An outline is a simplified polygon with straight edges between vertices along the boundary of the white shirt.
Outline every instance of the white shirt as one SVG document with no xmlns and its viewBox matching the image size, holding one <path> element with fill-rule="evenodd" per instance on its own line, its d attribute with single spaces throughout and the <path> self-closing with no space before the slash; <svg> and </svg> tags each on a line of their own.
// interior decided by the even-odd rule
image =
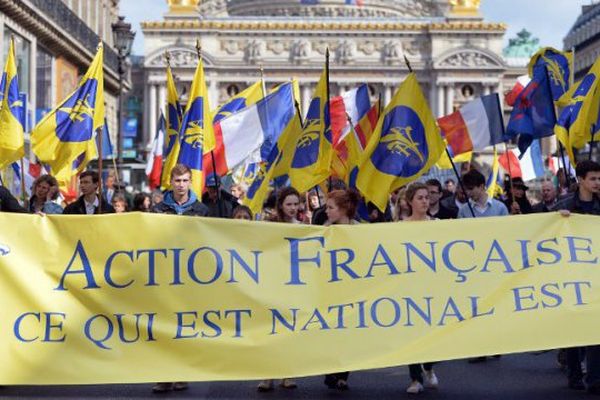
<svg viewBox="0 0 600 400">
<path fill-rule="evenodd" d="M 95 209 L 99 206 L 99 201 L 97 196 L 95 196 L 95 198 L 94 202 L 90 203 L 88 203 L 84 197 L 84 201 L 86 209 L 86 214 L 90 215 L 95 213 Z"/>
</svg>

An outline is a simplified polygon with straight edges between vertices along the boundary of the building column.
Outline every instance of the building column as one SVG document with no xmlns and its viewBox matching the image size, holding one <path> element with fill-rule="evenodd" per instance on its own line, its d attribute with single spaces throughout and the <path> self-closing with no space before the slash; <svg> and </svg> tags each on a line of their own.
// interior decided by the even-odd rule
<svg viewBox="0 0 600 400">
<path fill-rule="evenodd" d="M 433 115 L 437 115 L 436 105 L 436 96 L 435 83 L 432 79 L 429 84 L 429 94 L 428 98 L 429 106 Z"/>
<path fill-rule="evenodd" d="M 447 86 L 446 104 L 445 115 L 452 113 L 454 110 L 453 103 L 454 105 L 454 99 L 455 91 L 454 84 L 452 83 Z"/>
<path fill-rule="evenodd" d="M 166 117 L 167 111 L 168 113 L 166 103 L 167 103 L 166 88 L 166 84 L 164 85 L 161 84 L 159 87 L 158 92 L 159 93 L 158 100 L 159 101 L 158 106 L 158 110 L 159 110 L 158 114 L 159 116 L 161 111 Z"/>
<path fill-rule="evenodd" d="M 218 83 L 216 79 L 216 77 L 212 76 L 211 78 L 210 76 L 209 87 L 209 98 L 210 104 L 213 109 L 217 107 L 219 104 L 219 94 Z"/>
<path fill-rule="evenodd" d="M 157 86 L 153 82 L 150 86 L 149 113 L 150 113 L 149 124 L 149 133 L 148 137 L 153 138 L 155 134 L 155 130 L 157 125 Z"/>
<path fill-rule="evenodd" d="M 382 105 L 384 108 L 391 102 L 392 96 L 392 89 L 391 85 L 388 84 L 384 84 L 384 93 L 383 98 L 384 104 Z"/>
<path fill-rule="evenodd" d="M 438 83 L 437 88 L 437 117 L 441 117 L 441 116 L 445 115 L 444 105 L 445 91 L 444 84 L 442 83 Z"/>
<path fill-rule="evenodd" d="M 483 95 L 489 95 L 491 93 L 492 87 L 488 84 L 484 84 L 483 89 Z"/>
<path fill-rule="evenodd" d="M 311 97 L 310 85 L 308 84 L 305 84 L 301 85 L 301 93 L 302 113 L 305 117 L 306 116 L 310 105 Z"/>
</svg>

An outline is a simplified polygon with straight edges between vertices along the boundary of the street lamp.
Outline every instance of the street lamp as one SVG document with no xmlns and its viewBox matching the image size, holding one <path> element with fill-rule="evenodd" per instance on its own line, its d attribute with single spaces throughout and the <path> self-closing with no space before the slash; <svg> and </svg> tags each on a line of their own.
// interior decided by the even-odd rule
<svg viewBox="0 0 600 400">
<path fill-rule="evenodd" d="M 119 167 L 122 167 L 123 161 L 123 134 L 122 130 L 123 122 L 122 120 L 123 116 L 123 83 L 126 71 L 125 66 L 125 61 L 131 52 L 132 46 L 134 40 L 135 34 L 131 29 L 131 24 L 124 22 L 125 16 L 119 16 L 117 22 L 112 24 L 114 46 L 118 54 L 119 91 L 118 108 L 117 117 L 118 121 L 117 140 L 117 158 Z"/>
</svg>

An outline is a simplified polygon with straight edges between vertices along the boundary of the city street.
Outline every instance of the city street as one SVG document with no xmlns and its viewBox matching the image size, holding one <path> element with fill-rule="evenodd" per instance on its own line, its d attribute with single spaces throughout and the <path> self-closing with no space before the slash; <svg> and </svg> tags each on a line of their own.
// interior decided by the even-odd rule
<svg viewBox="0 0 600 400">
<path fill-rule="evenodd" d="M 375 399 L 379 400 L 416 398 L 431 399 L 491 400 L 495 399 L 526 400 L 561 400 L 594 398 L 586 393 L 569 390 L 566 386 L 566 378 L 560 370 L 556 361 L 556 351 L 539 354 L 531 353 L 505 356 L 498 360 L 492 359 L 480 364 L 469 364 L 463 360 L 441 363 L 435 369 L 440 380 L 440 388 L 436 391 L 427 391 L 418 396 L 406 394 L 405 390 L 409 380 L 407 367 L 399 367 L 352 373 L 349 380 L 350 390 L 346 392 L 331 391 L 324 386 L 321 377 L 314 377 L 298 379 L 299 388 L 295 390 L 286 390 L 278 387 L 272 392 L 259 394 L 256 390 L 256 382 L 220 382 L 192 383 L 187 391 L 155 395 L 151 393 L 151 384 L 123 385 L 57 386 L 29 387 L 25 386 L 7 387 L 0 389 L 0 399 L 24 399 L 159 399 L 163 398 L 176 399 L 334 399 Z"/>
</svg>

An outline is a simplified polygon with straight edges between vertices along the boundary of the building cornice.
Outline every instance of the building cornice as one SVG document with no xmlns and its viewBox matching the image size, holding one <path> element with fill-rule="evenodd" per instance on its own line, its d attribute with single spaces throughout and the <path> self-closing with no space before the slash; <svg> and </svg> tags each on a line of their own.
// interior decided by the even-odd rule
<svg viewBox="0 0 600 400">
<path fill-rule="evenodd" d="M 229 30 L 236 31 L 242 30 L 253 31 L 295 31 L 299 30 L 306 31 L 385 31 L 465 31 L 474 32 L 479 31 L 499 33 L 504 33 L 508 27 L 503 23 L 490 23 L 475 21 L 445 22 L 444 23 L 414 22 L 374 21 L 369 22 L 301 21 L 246 21 L 224 20 L 184 20 L 180 21 L 159 21 L 141 22 L 143 31 L 190 30 L 214 30 L 225 31 Z"/>
</svg>

